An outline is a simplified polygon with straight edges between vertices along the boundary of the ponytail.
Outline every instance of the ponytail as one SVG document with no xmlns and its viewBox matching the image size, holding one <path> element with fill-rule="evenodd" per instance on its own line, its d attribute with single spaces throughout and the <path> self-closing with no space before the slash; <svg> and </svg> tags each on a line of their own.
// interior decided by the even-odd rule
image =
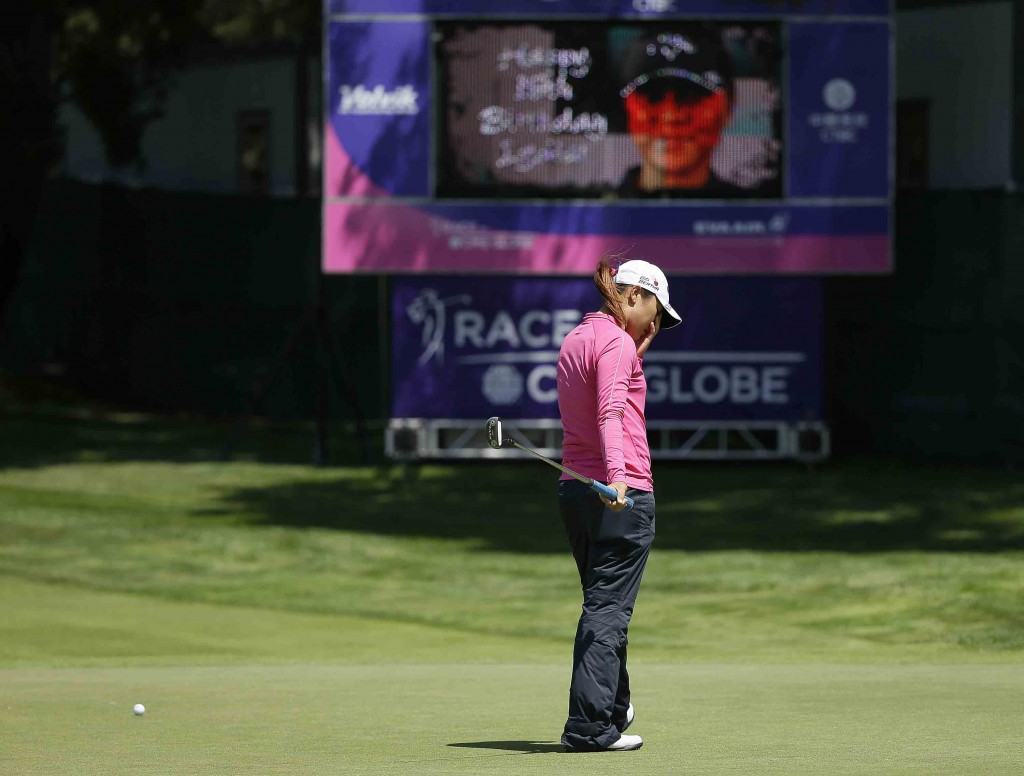
<svg viewBox="0 0 1024 776">
<path fill-rule="evenodd" d="M 626 317 L 622 302 L 621 290 L 614 278 L 618 268 L 611 267 L 607 256 L 602 256 L 594 276 L 594 282 L 596 287 L 603 299 L 605 305 L 621 326 L 626 327 Z"/>
</svg>

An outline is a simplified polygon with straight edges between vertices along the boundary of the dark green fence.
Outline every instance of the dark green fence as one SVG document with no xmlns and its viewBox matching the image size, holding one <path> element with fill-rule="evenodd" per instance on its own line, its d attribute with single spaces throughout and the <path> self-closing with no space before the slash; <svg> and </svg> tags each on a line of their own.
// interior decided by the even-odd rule
<svg viewBox="0 0 1024 776">
<path fill-rule="evenodd" d="M 32 373 L 48 365 L 59 365 L 68 381 L 89 395 L 139 408 L 230 416 L 241 414 L 257 390 L 279 369 L 260 411 L 271 418 L 312 418 L 315 411 L 315 333 L 311 313 L 318 294 L 319 202 L 144 191 L 61 182 L 50 186 L 37 224 L 31 255 L 8 311 L 2 356 L 4 369 Z M 883 277 L 826 279 L 825 376 L 826 407 L 836 452 L 982 461 L 1024 461 L 1024 198 L 1004 194 L 955 192 L 901 197 L 896 205 L 896 273 Z M 386 367 L 382 358 L 381 281 L 375 277 L 331 276 L 324 285 L 335 368 L 330 370 L 331 419 L 380 418 L 385 413 Z"/>
<path fill-rule="evenodd" d="M 272 418 L 312 417 L 314 411 L 315 337 L 312 309 L 316 301 L 320 233 L 319 202 L 129 190 L 117 187 L 60 183 L 51 186 L 38 219 L 31 254 L 8 312 L 2 364 L 13 372 L 40 370 L 44 365 L 58 365 L 69 381 L 88 395 L 141 408 L 237 416 L 274 370 L 279 370 L 261 408 Z M 381 416 L 381 397 L 378 280 L 373 277 L 330 277 L 325 284 L 333 351 L 346 376 L 341 379 L 336 368 L 330 388 L 333 419 Z"/>
<path fill-rule="evenodd" d="M 826 398 L 838 450 L 987 462 L 1024 462 L 1024 198 L 998 193 L 949 192 L 900 197 L 896 209 L 896 272 L 889 277 L 828 279 L 825 304 Z"/>
</svg>

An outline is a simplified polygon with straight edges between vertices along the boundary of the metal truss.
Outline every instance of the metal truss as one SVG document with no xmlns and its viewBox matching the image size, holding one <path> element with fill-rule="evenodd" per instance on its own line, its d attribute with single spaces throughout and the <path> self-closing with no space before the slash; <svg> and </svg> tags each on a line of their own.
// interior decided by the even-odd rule
<svg viewBox="0 0 1024 776">
<path fill-rule="evenodd" d="M 829 428 L 823 422 L 710 421 L 696 422 L 656 421 L 648 423 L 648 438 L 652 459 L 731 460 L 794 460 L 811 462 L 823 460 L 831 454 Z M 529 457 L 526 453 L 512 449 L 497 451 L 488 446 L 483 421 L 392 418 L 385 430 L 385 451 L 390 458 L 400 461 L 431 459 L 473 459 L 497 457 Z M 506 428 L 519 442 L 549 457 L 561 457 L 562 433 L 560 421 L 551 419 L 523 420 L 508 419 Z"/>
</svg>

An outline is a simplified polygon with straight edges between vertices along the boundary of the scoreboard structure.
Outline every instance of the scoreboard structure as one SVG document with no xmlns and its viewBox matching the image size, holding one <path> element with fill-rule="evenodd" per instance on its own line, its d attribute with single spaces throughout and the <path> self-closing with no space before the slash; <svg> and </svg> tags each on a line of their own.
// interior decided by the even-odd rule
<svg viewBox="0 0 1024 776">
<path fill-rule="evenodd" d="M 827 455 L 828 431 L 821 413 L 822 276 L 880 274 L 892 271 L 894 36 L 891 0 L 521 0 L 501 6 L 480 0 L 326 0 L 322 270 L 326 273 L 367 273 L 387 277 L 392 369 L 388 449 L 394 456 L 486 455 L 480 418 L 499 414 L 520 426 L 536 447 L 556 456 L 561 446 L 551 371 L 566 325 L 597 305 L 587 280 L 601 256 L 647 259 L 666 271 L 685 324 L 661 338 L 646 359 L 652 456 L 790 458 L 812 449 Z"/>
<path fill-rule="evenodd" d="M 890 0 L 517 0 L 496 15 L 494 3 L 465 0 L 327 0 L 323 266 L 325 272 L 590 274 L 598 256 L 630 251 L 674 274 L 855 274 L 888 272 L 891 268 L 893 37 Z"/>
</svg>

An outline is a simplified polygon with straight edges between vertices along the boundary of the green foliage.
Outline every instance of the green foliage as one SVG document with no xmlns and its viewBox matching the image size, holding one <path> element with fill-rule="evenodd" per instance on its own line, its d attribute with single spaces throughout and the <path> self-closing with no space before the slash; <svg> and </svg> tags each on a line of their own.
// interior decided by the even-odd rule
<svg viewBox="0 0 1024 776">
<path fill-rule="evenodd" d="M 216 39 L 233 44 L 251 44 L 255 42 L 286 39 L 319 41 L 322 7 L 320 0 L 204 0 L 199 15 L 203 27 Z"/>
<path fill-rule="evenodd" d="M 160 117 L 173 74 L 187 61 L 188 52 L 206 44 L 251 45 L 274 40 L 290 40 L 306 45 L 319 39 L 320 4 L 309 0 L 106 0 L 95 2 L 63 0 L 63 20 L 57 36 L 56 71 L 64 96 L 74 101 L 101 135 L 109 164 L 116 168 L 143 164 L 142 137 L 149 124 Z"/>
<path fill-rule="evenodd" d="M 109 163 L 116 168 L 142 163 L 142 137 L 147 125 L 160 116 L 172 73 L 184 60 L 184 53 L 201 31 L 197 16 L 202 0 L 103 0 L 86 4 L 71 3 L 59 32 L 56 65 L 65 94 L 75 102 L 101 135 Z"/>
</svg>

